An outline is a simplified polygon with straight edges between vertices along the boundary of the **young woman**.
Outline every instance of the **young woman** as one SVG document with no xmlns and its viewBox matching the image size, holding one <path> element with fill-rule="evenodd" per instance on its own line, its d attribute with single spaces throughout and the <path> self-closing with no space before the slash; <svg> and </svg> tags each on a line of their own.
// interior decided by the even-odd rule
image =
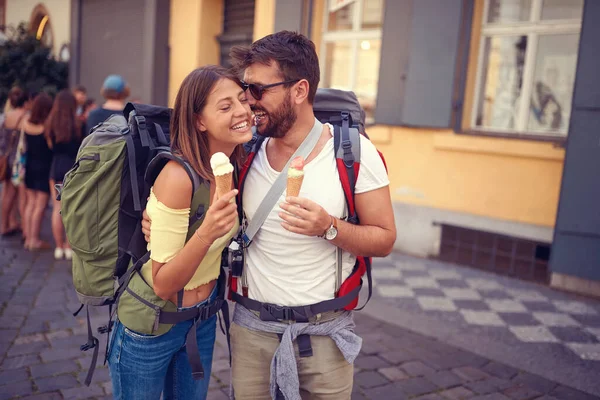
<svg viewBox="0 0 600 400">
<path fill-rule="evenodd" d="M 172 116 L 170 133 L 172 151 L 188 161 L 195 170 L 210 186 L 211 204 L 200 227 L 186 241 L 192 194 L 192 184 L 185 170 L 176 162 L 168 162 L 157 178 L 151 192 L 146 210 L 152 222 L 149 244 L 152 259 L 141 269 L 141 275 L 158 297 L 177 304 L 177 293 L 184 288 L 182 308 L 205 306 L 215 299 L 222 251 L 238 228 L 238 218 L 234 198 L 238 190 L 233 190 L 217 199 L 210 163 L 211 154 L 221 152 L 229 156 L 233 164 L 240 164 L 243 156 L 243 144 L 251 139 L 251 113 L 239 81 L 223 67 L 207 66 L 195 70 L 186 77 L 178 93 Z M 145 335 L 128 328 L 123 314 L 113 330 L 109 364 L 115 399 L 159 399 L 162 391 L 163 399 L 206 399 L 210 376 L 216 329 L 216 316 L 197 324 L 196 333 L 200 357 L 204 371 L 204 379 L 193 381 L 185 344 L 188 331 L 193 328 L 193 319 L 173 325 L 167 332 L 160 335 Z"/>
<path fill-rule="evenodd" d="M 16 207 L 16 203 L 18 191 L 17 187 L 11 182 L 11 177 L 12 165 L 15 159 L 20 132 L 20 125 L 26 113 L 27 94 L 18 87 L 14 87 L 9 91 L 7 105 L 10 105 L 10 111 L 6 112 L 5 118 L 0 130 L 1 147 L 4 154 L 7 155 L 7 166 L 4 176 L 0 177 L 3 182 L 1 216 L 1 225 L 0 232 L 2 236 L 11 236 L 21 232 L 20 224 L 17 218 Z M 25 228 L 23 232 L 25 237 Z"/>
<path fill-rule="evenodd" d="M 74 164 L 81 141 L 81 126 L 76 117 L 77 107 L 77 102 L 71 91 L 64 89 L 57 94 L 52 110 L 46 124 L 46 138 L 53 153 L 53 158 L 50 170 L 50 182 L 52 189 L 53 208 L 52 215 L 52 232 L 56 244 L 54 254 L 55 259 L 71 259 L 72 253 L 64 232 L 64 227 L 60 213 L 60 203 L 56 198 L 56 194 L 53 185 L 62 183 L 66 173 Z"/>
<path fill-rule="evenodd" d="M 26 194 L 25 211 L 22 217 L 24 229 L 27 234 L 24 248 L 31 250 L 38 250 L 51 249 L 50 244 L 40 239 L 40 230 L 50 191 L 49 178 L 49 172 L 52 159 L 52 153 L 48 146 L 45 136 L 45 123 L 50 113 L 53 103 L 52 98 L 44 93 L 40 93 L 33 102 L 30 114 L 24 119 L 22 127 L 25 135 L 27 150 L 27 162 L 25 172 L 25 180 Z"/>
</svg>

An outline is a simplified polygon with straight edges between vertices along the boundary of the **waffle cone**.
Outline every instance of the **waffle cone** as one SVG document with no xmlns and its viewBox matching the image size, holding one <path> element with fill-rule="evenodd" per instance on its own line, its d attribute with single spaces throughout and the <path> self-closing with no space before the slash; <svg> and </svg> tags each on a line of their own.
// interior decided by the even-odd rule
<svg viewBox="0 0 600 400">
<path fill-rule="evenodd" d="M 222 175 L 215 176 L 215 181 L 217 194 L 218 198 L 222 197 L 225 194 L 231 191 L 232 189 L 232 172 Z"/>
<path fill-rule="evenodd" d="M 287 183 L 287 196 L 291 196 L 296 197 L 299 195 L 304 176 L 292 177 L 288 176 Z"/>
</svg>

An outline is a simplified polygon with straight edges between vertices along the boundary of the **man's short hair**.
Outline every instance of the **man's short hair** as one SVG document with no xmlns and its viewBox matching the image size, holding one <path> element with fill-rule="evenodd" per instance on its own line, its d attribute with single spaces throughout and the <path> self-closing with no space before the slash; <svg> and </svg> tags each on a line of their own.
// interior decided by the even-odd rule
<svg viewBox="0 0 600 400">
<path fill-rule="evenodd" d="M 86 94 L 87 94 L 87 89 L 82 85 L 76 85 L 73 90 L 75 92 L 80 92 Z"/>
<path fill-rule="evenodd" d="M 281 72 L 283 80 L 307 79 L 309 86 L 308 100 L 311 105 L 314 100 L 320 79 L 319 63 L 314 43 L 305 36 L 296 32 L 286 31 L 281 31 L 265 37 L 255 42 L 250 46 L 236 46 L 232 47 L 230 54 L 234 68 L 240 74 L 249 66 L 256 63 L 267 65 L 275 62 Z"/>
</svg>

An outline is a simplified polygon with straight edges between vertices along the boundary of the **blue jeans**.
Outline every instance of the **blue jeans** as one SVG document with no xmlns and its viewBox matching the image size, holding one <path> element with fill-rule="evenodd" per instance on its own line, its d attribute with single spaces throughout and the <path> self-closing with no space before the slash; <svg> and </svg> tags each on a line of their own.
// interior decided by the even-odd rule
<svg viewBox="0 0 600 400">
<path fill-rule="evenodd" d="M 193 328 L 193 320 L 184 321 L 175 325 L 166 333 L 158 336 L 140 334 L 130 330 L 117 320 L 112 335 L 108 360 L 113 389 L 114 400 L 159 400 L 162 392 L 164 400 L 188 399 L 203 400 L 207 398 L 216 332 L 216 315 L 197 324 L 196 336 L 205 378 L 201 380 L 193 380 L 185 344 L 188 331 Z M 216 295 L 215 289 L 209 298 L 212 302 Z"/>
</svg>

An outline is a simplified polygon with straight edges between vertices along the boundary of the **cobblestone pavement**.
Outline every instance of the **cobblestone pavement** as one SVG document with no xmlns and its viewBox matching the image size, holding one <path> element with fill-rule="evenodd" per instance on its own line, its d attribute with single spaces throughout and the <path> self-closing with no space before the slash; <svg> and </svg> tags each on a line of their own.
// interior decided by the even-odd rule
<svg viewBox="0 0 600 400">
<path fill-rule="evenodd" d="M 75 318 L 71 315 L 78 305 L 71 281 L 70 264 L 64 261 L 54 261 L 51 251 L 33 254 L 21 250 L 17 239 L 1 239 L 0 244 L 0 349 L 0 399 L 111 399 L 111 386 L 108 370 L 103 364 L 105 335 L 101 336 L 101 350 L 97 369 L 90 387 L 82 385 L 91 360 L 90 352 L 81 352 L 78 347 L 85 342 L 87 329 L 83 318 Z M 352 399 L 420 399 L 424 400 L 481 399 L 595 399 L 599 398 L 527 372 L 525 368 L 512 367 L 489 359 L 422 334 L 371 317 L 364 312 L 356 314 L 357 330 L 364 339 L 362 352 L 356 361 L 355 384 Z M 225 399 L 229 380 L 229 369 L 224 338 L 220 335 L 216 345 L 209 399 L 216 400 Z M 96 327 L 106 322 L 106 314 L 92 311 L 92 325 Z M 375 269 L 391 267 L 391 258 L 375 262 Z M 385 280 L 378 274 L 377 286 L 383 285 Z"/>
<path fill-rule="evenodd" d="M 539 285 L 464 267 L 428 260 L 423 260 L 405 256 L 396 255 L 381 262 L 373 272 L 376 280 L 376 292 L 381 298 L 394 299 L 392 303 L 407 309 L 417 309 L 437 315 L 449 321 L 459 321 L 468 325 L 498 330 L 519 341 L 533 345 L 551 343 L 560 345 L 572 351 L 574 356 L 590 361 L 590 366 L 595 365 L 600 369 L 600 301 L 580 298 Z"/>
<path fill-rule="evenodd" d="M 600 396 L 600 299 L 588 298 L 555 290 L 545 286 L 463 266 L 394 254 L 377 262 L 373 272 L 375 279 L 374 300 L 370 303 L 369 314 L 392 321 L 397 325 L 473 352 L 481 356 L 519 368 Z"/>
</svg>

